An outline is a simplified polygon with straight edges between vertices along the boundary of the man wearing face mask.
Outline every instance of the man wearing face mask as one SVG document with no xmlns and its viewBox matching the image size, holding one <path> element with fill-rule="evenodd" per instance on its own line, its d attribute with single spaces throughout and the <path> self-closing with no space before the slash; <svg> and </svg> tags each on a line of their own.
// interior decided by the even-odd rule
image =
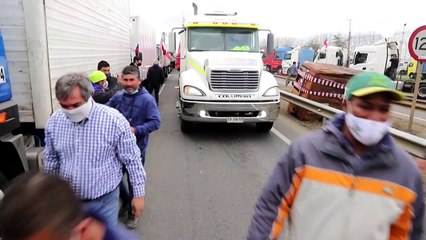
<svg viewBox="0 0 426 240">
<path fill-rule="evenodd" d="M 149 94 L 145 88 L 140 88 L 141 80 L 138 74 L 139 74 L 138 69 L 132 66 L 128 66 L 123 69 L 120 83 L 123 87 L 123 91 L 119 92 L 111 98 L 107 105 L 118 110 L 128 121 L 130 123 L 131 131 L 136 137 L 137 144 L 140 150 L 142 163 L 144 166 L 146 151 L 148 144 L 149 134 L 159 128 L 161 123 L 159 110 L 153 97 Z M 128 198 L 128 194 L 123 184 L 120 186 L 120 195 L 123 201 L 123 204 L 128 211 L 128 218 L 126 224 L 127 227 L 133 229 L 137 227 L 138 217 L 134 215 L 130 206 L 130 200 L 134 194 L 130 186 L 130 195 Z M 132 182 L 128 180 L 131 187 Z"/>
<path fill-rule="evenodd" d="M 92 83 L 94 89 L 93 100 L 98 103 L 104 104 L 108 102 L 113 95 L 120 89 L 118 85 L 117 85 L 112 89 L 108 89 L 108 84 L 107 78 L 103 71 L 97 70 L 90 74 L 89 78 Z"/>
<path fill-rule="evenodd" d="M 124 165 L 130 176 L 134 196 L 131 202 L 133 214 L 140 216 L 144 206 L 145 182 L 146 174 L 140 159 L 141 153 L 136 144 L 136 139 L 132 132 L 128 121 L 117 111 L 107 106 L 94 102 L 92 98 L 93 87 L 88 78 L 82 74 L 72 73 L 63 76 L 58 79 L 55 86 L 55 93 L 61 107 L 50 116 L 45 131 L 44 168 L 46 173 L 58 175 L 65 180 L 70 183 L 77 197 L 87 206 L 97 211 L 108 223 L 116 224 L 118 219 L 119 199 L 119 185 L 123 176 L 122 167 Z"/>
<path fill-rule="evenodd" d="M 91 208 L 84 209 L 83 205 L 80 200 L 75 197 L 73 191 L 68 183 L 56 175 L 50 175 L 39 172 L 27 172 L 15 178 L 7 189 L 4 199 L 0 203 L 0 238 L 4 240 L 21 240 L 25 239 L 38 240 L 132 240 L 142 239 L 120 225 L 112 225 L 108 223 Z"/>
<path fill-rule="evenodd" d="M 108 84 L 108 88 L 110 89 L 114 89 L 117 85 L 117 78 L 112 76 L 111 71 L 110 65 L 107 61 L 103 60 L 102 59 L 99 63 L 98 61 L 97 70 L 98 70 L 102 71 L 106 76 Z"/>
<path fill-rule="evenodd" d="M 422 178 L 413 159 L 399 147 L 388 131 L 390 125 L 390 108 L 392 100 L 401 100 L 404 96 L 399 92 L 394 90 L 390 79 L 383 74 L 368 72 L 355 75 L 349 82 L 345 92 L 343 106 L 345 113 L 339 114 L 321 130 L 316 131 L 298 139 L 291 144 L 288 151 L 278 163 L 262 192 L 258 200 L 249 230 L 247 239 L 277 239 L 282 230 L 289 239 L 297 240 L 304 239 L 328 240 L 333 239 L 357 240 L 362 239 L 376 240 L 395 239 L 421 239 L 424 208 Z"/>
</svg>

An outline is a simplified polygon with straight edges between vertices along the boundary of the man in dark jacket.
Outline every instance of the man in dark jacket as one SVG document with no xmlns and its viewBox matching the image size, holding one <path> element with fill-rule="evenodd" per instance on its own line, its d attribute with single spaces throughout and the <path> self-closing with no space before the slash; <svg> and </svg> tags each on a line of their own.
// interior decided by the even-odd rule
<svg viewBox="0 0 426 240">
<path fill-rule="evenodd" d="M 111 71 L 110 65 L 107 61 L 103 60 L 98 63 L 97 70 L 101 71 L 106 75 L 108 84 L 108 88 L 111 89 L 115 88 L 117 85 L 117 78 L 112 76 Z"/>
<path fill-rule="evenodd" d="M 113 95 L 120 89 L 118 85 L 116 85 L 113 89 L 109 89 L 106 75 L 101 71 L 97 70 L 90 74 L 89 78 L 92 83 L 94 90 L 93 96 L 93 100 L 98 103 L 104 104 L 108 102 Z"/>
<path fill-rule="evenodd" d="M 116 109 L 123 114 L 130 124 L 132 133 L 136 135 L 137 144 L 140 149 L 141 153 L 142 164 L 144 164 L 145 160 L 146 149 L 148 144 L 148 137 L 150 133 L 158 129 L 159 129 L 161 121 L 159 111 L 154 101 L 154 99 L 144 88 L 140 88 L 141 81 L 137 67 L 132 66 L 128 66 L 123 69 L 120 83 L 124 90 L 119 92 L 111 98 L 107 105 Z M 130 193 L 130 197 L 124 197 L 130 201 L 123 203 L 128 206 L 128 219 L 126 225 L 129 228 L 136 228 L 138 219 L 133 216 L 131 207 L 130 206 L 130 202 L 133 194 L 131 190 Z M 127 190 L 121 186 L 121 195 L 126 194 L 124 190 Z M 129 185 L 130 191 L 132 188 Z M 128 181 L 130 185 L 130 180 L 128 180 Z"/>
<path fill-rule="evenodd" d="M 155 97 L 156 102 L 158 107 L 159 97 L 159 91 L 162 84 L 164 83 L 165 77 L 163 69 L 159 66 L 159 60 L 155 59 L 152 66 L 148 69 L 147 75 L 147 79 L 144 81 L 148 81 L 149 87 L 149 91 L 151 94 L 153 90 L 154 91 Z"/>
</svg>

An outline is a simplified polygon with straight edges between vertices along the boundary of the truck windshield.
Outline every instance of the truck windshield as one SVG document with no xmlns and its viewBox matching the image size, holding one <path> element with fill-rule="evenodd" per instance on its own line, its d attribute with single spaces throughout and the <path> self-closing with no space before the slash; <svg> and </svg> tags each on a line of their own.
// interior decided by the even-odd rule
<svg viewBox="0 0 426 240">
<path fill-rule="evenodd" d="M 189 36 L 188 47 L 189 51 L 231 51 L 254 52 L 259 53 L 259 47 L 258 34 L 256 29 L 242 28 L 202 28 L 198 27 L 196 28 L 189 28 Z"/>
</svg>

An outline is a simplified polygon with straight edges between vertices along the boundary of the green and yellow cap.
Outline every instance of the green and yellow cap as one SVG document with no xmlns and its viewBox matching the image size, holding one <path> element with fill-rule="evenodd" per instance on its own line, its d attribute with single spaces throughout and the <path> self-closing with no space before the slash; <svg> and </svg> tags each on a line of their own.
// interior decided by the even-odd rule
<svg viewBox="0 0 426 240">
<path fill-rule="evenodd" d="M 392 94 L 394 100 L 398 101 L 404 99 L 405 95 L 402 92 L 395 90 L 391 79 L 384 75 L 376 72 L 364 72 L 355 75 L 350 79 L 347 85 L 345 90 L 344 99 L 349 99 L 353 96 L 362 97 L 376 93 L 383 92 L 388 92 Z"/>
<path fill-rule="evenodd" d="M 91 82 L 96 83 L 103 80 L 106 80 L 106 76 L 102 71 L 96 70 L 97 71 L 93 71 L 90 75 L 89 78 Z"/>
</svg>

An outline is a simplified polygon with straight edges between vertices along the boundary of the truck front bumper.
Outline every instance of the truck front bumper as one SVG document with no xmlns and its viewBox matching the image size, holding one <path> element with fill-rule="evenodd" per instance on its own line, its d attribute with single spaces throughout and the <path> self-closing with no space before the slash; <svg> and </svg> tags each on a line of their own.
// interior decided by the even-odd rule
<svg viewBox="0 0 426 240">
<path fill-rule="evenodd" d="M 256 102 L 205 102 L 181 99 L 180 100 L 180 114 L 182 119 L 186 121 L 197 122 L 217 122 L 240 123 L 273 122 L 278 118 L 280 107 L 280 101 Z"/>
</svg>

